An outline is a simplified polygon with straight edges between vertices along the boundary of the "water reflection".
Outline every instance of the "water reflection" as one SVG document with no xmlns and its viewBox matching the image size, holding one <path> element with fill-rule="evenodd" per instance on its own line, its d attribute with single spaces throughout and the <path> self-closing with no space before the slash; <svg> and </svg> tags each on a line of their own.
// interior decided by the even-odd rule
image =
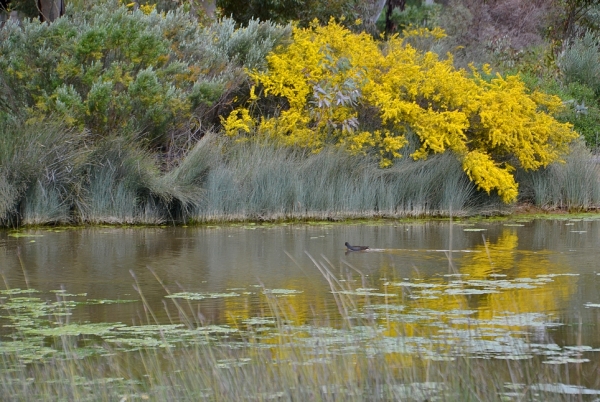
<svg viewBox="0 0 600 402">
<path fill-rule="evenodd" d="M 600 252 L 598 246 L 600 220 L 567 219 L 472 223 L 429 222 L 421 223 L 245 225 L 195 228 L 118 228 L 42 229 L 1 233 L 2 275 L 7 288 L 33 288 L 45 292 L 62 288 L 73 294 L 85 293 L 87 298 L 112 300 L 135 299 L 136 303 L 86 305 L 75 310 L 74 321 L 144 323 L 148 320 L 140 302 L 139 288 L 160 323 L 181 319 L 169 301 L 180 300 L 194 319 L 204 323 L 241 328 L 267 324 L 259 320 L 273 316 L 273 300 L 277 300 L 278 314 L 291 325 L 313 331 L 315 324 L 341 328 L 340 308 L 360 319 L 368 319 L 383 329 L 384 340 L 408 334 L 415 345 L 425 339 L 418 336 L 426 326 L 428 343 L 437 336 L 444 339 L 466 337 L 474 325 L 484 329 L 477 337 L 484 345 L 470 352 L 517 358 L 520 339 L 526 335 L 541 345 L 572 345 L 575 337 L 573 327 L 557 324 L 575 322 L 597 322 L 600 296 L 596 290 L 600 277 L 596 273 Z M 577 335 L 577 342 L 594 347 L 600 346 L 596 327 L 591 325 Z M 346 253 L 345 241 L 372 247 L 367 251 Z M 354 304 L 340 303 L 341 298 L 350 296 Z M 494 347 L 485 343 L 495 339 Z M 540 346 L 539 354 L 548 351 Z"/>
</svg>

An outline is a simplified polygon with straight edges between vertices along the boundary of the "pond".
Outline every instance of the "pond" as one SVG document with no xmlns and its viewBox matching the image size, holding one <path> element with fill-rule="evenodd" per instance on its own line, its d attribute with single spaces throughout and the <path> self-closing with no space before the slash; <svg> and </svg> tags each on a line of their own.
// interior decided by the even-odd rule
<svg viewBox="0 0 600 402">
<path fill-rule="evenodd" d="M 346 349 L 339 331 L 366 331 L 360 335 L 368 348 L 438 360 L 451 360 L 457 356 L 497 360 L 537 360 L 545 365 L 589 367 L 593 373 L 600 354 L 600 291 L 600 217 L 591 216 L 584 218 L 462 221 L 394 222 L 294 224 L 244 224 L 220 226 L 131 228 L 106 227 L 84 228 L 46 228 L 0 232 L 1 273 L 4 284 L 2 307 L 11 315 L 2 314 L 0 334 L 6 342 L 15 330 L 45 339 L 55 334 L 56 324 L 46 316 L 67 317 L 60 322 L 80 325 L 74 334 L 119 344 L 129 351 L 139 344 L 140 328 L 158 328 L 161 324 L 224 335 L 234 343 L 241 338 L 232 334 L 248 327 L 263 334 L 258 341 L 270 343 L 283 322 L 307 345 L 316 331 L 340 353 Z M 580 383 L 591 396 L 597 392 L 596 376 Z M 344 242 L 371 247 L 365 251 L 347 252 Z M 186 339 L 182 329 L 173 340 L 174 344 Z M 158 342 L 169 342 L 163 328 Z M 144 331 L 142 338 L 147 339 L 153 335 Z"/>
</svg>

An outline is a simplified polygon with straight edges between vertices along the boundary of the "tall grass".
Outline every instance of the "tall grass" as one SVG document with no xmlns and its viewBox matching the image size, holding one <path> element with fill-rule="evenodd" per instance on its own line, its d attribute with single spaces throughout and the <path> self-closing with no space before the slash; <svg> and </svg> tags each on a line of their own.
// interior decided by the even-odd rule
<svg viewBox="0 0 600 402">
<path fill-rule="evenodd" d="M 584 210 L 600 206 L 600 166 L 592 154 L 581 144 L 577 144 L 566 158 L 564 163 L 555 163 L 544 169 L 538 171 L 520 174 L 520 181 L 522 185 L 521 195 L 523 199 L 529 199 L 536 205 L 547 208 L 565 208 L 571 210 Z"/>
<path fill-rule="evenodd" d="M 380 169 L 376 160 L 368 155 L 350 155 L 342 149 L 332 147 L 315 154 L 262 142 L 235 143 L 208 133 L 173 163 L 166 163 L 158 154 L 147 151 L 125 136 L 114 136 L 88 141 L 89 133 L 65 129 L 58 123 L 43 122 L 35 125 L 4 121 L 0 143 L 0 224 L 4 226 L 69 223 L 158 224 L 167 223 L 254 220 L 367 218 L 372 217 L 401 217 L 478 214 L 504 210 L 498 198 L 478 191 L 465 175 L 457 158 L 449 153 L 430 156 L 427 160 L 415 161 L 408 155 L 409 150 L 388 169 Z M 556 164 L 538 172 L 520 173 L 521 198 L 549 208 L 589 209 L 600 205 L 600 183 L 598 166 L 584 146 L 577 146 L 563 164 Z"/>
<path fill-rule="evenodd" d="M 78 217 L 81 221 L 91 223 L 160 223 L 164 221 L 164 213 L 160 207 L 156 210 L 152 210 L 151 189 L 157 180 L 159 173 L 151 156 L 142 150 L 136 149 L 123 139 L 117 138 L 111 138 L 104 141 L 94 149 L 78 173 L 81 181 L 76 202 Z"/>
<path fill-rule="evenodd" d="M 24 201 L 22 205 L 22 223 L 25 225 L 62 224 L 69 223 L 70 219 L 70 214 L 69 205 L 64 195 L 65 187 L 61 188 L 57 183 L 44 183 L 39 179 L 29 187 L 24 197 Z"/>
<path fill-rule="evenodd" d="M 51 122 L 40 122 L 34 126 L 17 123 L 13 121 L 5 121 L 0 127 L 1 136 L 0 141 L 0 223 L 6 225 L 33 224 L 68 221 L 69 189 L 79 178 L 72 173 L 81 162 L 85 151 L 81 146 L 83 136 L 74 130 L 65 130 L 61 125 Z"/>
<path fill-rule="evenodd" d="M 192 212 L 191 219 L 198 221 L 245 219 L 317 219 L 382 216 L 386 217 L 440 215 L 453 211 L 457 214 L 468 214 L 476 205 L 471 203 L 476 188 L 467 179 L 458 162 L 452 155 L 436 155 L 425 161 L 413 161 L 407 158 L 399 159 L 392 169 L 380 169 L 375 159 L 365 156 L 353 156 L 340 149 L 333 148 L 327 149 L 318 154 L 304 154 L 296 151 L 258 143 L 229 144 L 226 155 L 216 169 L 211 169 L 207 177 L 205 198 L 199 207 Z"/>
</svg>

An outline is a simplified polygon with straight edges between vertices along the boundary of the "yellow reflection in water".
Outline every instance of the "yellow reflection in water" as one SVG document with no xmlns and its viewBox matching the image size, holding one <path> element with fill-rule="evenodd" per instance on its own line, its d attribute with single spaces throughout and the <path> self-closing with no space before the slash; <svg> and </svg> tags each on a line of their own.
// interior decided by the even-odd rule
<svg viewBox="0 0 600 402">
<path fill-rule="evenodd" d="M 445 290 L 442 285 L 423 297 L 418 296 L 408 302 L 408 309 L 426 309 L 431 311 L 432 319 L 446 321 L 448 316 L 442 313 L 457 310 L 472 310 L 476 313 L 468 316 L 488 326 L 511 328 L 526 326 L 525 319 L 520 326 L 505 318 L 513 315 L 531 313 L 553 314 L 566 304 L 577 288 L 576 277 L 572 276 L 568 265 L 551 259 L 551 253 L 519 250 L 518 233 L 511 229 L 505 229 L 495 242 L 490 242 L 474 247 L 473 252 L 462 257 L 457 275 L 450 275 Z M 401 324 L 402 332 L 409 335 L 416 332 L 415 324 Z M 394 336 L 401 331 L 393 326 L 390 335 Z M 434 311 L 440 313 L 436 318 Z M 420 319 L 419 324 L 425 322 Z"/>
<path fill-rule="evenodd" d="M 562 259 L 548 251 L 533 251 L 520 249 L 518 231 L 512 228 L 505 228 L 495 240 L 487 240 L 454 261 L 454 270 L 427 278 L 405 279 L 400 282 L 372 280 L 367 286 L 363 277 L 345 278 L 332 288 L 323 283 L 301 282 L 297 279 L 283 284 L 280 291 L 258 288 L 239 297 L 227 298 L 224 302 L 225 322 L 240 329 L 257 328 L 262 324 L 249 324 L 253 317 L 267 317 L 260 329 L 260 343 L 272 345 L 274 357 L 285 360 L 289 351 L 278 346 L 289 344 L 293 340 L 309 342 L 314 335 L 309 328 L 335 327 L 356 327 L 377 328 L 369 342 L 383 344 L 382 340 L 393 338 L 408 338 L 434 341 L 422 347 L 431 349 L 433 358 L 450 355 L 455 345 L 451 341 L 454 331 L 468 332 L 475 328 L 485 328 L 503 331 L 518 331 L 540 323 L 534 320 L 552 321 L 552 314 L 562 309 L 577 289 L 576 277 L 570 275 L 570 268 Z M 390 366 L 399 368 L 411 365 L 415 356 L 414 349 L 393 346 L 386 354 Z M 338 334 L 334 333 L 319 339 L 324 342 L 328 338 L 340 350 L 353 347 L 337 339 Z M 323 355 L 319 354 L 319 346 L 313 344 L 316 361 L 331 359 L 329 347 L 323 347 Z M 390 277 L 390 267 L 382 267 L 381 272 Z M 491 331 L 482 337 L 494 338 L 498 332 Z M 285 289 L 300 291 L 286 295 Z"/>
</svg>

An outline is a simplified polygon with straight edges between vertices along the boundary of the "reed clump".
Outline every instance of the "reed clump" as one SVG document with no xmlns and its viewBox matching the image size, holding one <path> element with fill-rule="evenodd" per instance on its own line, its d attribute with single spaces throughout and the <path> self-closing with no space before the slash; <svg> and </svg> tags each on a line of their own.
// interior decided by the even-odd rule
<svg viewBox="0 0 600 402">
<path fill-rule="evenodd" d="M 538 206 L 551 209 L 586 210 L 597 208 L 600 202 L 600 165 L 597 158 L 582 143 L 574 146 L 571 154 L 566 157 L 564 163 L 550 165 L 548 168 L 532 172 L 523 172 L 521 180 L 523 184 L 522 198 L 529 201 Z"/>
<path fill-rule="evenodd" d="M 34 128 L 29 126 L 15 126 L 6 132 L 20 133 L 13 142 L 4 141 L 0 177 L 0 215 L 3 225 L 66 223 L 158 224 L 168 222 L 303 219 L 339 219 L 357 217 L 431 216 L 448 214 L 467 215 L 478 208 L 473 198 L 477 191 L 451 155 L 436 155 L 422 162 L 401 157 L 391 169 L 381 169 L 375 159 L 368 156 L 351 156 L 341 149 L 331 148 L 317 154 L 257 142 L 237 143 L 210 135 L 205 136 L 181 158 L 180 162 L 167 168 L 161 168 L 153 154 L 138 147 L 126 138 L 113 136 L 92 143 L 86 134 L 63 128 L 57 124 L 47 123 Z"/>
</svg>

